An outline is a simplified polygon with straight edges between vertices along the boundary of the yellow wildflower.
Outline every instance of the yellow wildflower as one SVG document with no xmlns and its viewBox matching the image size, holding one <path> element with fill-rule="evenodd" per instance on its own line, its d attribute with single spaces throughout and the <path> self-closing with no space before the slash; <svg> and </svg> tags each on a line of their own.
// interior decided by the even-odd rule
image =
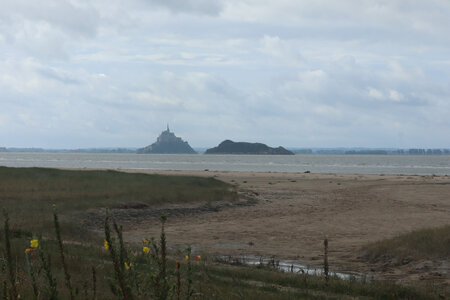
<svg viewBox="0 0 450 300">
<path fill-rule="evenodd" d="M 34 251 L 32 250 L 34 249 L 29 248 L 28 247 L 25 251 L 26 255 L 27 254 Z"/>
<path fill-rule="evenodd" d="M 150 249 L 147 247 L 143 247 L 143 251 L 146 255 L 147 254 L 150 252 Z"/>
<path fill-rule="evenodd" d="M 109 250 L 109 244 L 107 240 L 104 240 L 104 248 L 107 250 Z"/>
<path fill-rule="evenodd" d="M 187 254 L 185 257 L 185 261 L 189 261 L 189 256 Z"/>
<path fill-rule="evenodd" d="M 30 241 L 30 247 L 33 248 L 38 248 L 39 246 L 39 241 L 36 239 L 34 239 Z"/>
<path fill-rule="evenodd" d="M 199 255 L 197 256 L 196 257 L 195 255 L 194 260 L 199 261 L 201 260 L 201 256 Z"/>
<path fill-rule="evenodd" d="M 148 240 L 144 239 L 143 242 L 144 245 L 148 245 Z"/>
<path fill-rule="evenodd" d="M 130 263 L 124 262 L 124 265 L 127 270 L 129 270 L 132 266 L 132 264 Z"/>
</svg>

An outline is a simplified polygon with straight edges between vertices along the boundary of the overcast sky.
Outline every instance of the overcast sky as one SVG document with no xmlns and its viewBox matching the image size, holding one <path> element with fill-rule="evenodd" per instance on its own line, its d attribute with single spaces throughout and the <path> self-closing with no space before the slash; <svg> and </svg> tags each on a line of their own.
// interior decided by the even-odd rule
<svg viewBox="0 0 450 300">
<path fill-rule="evenodd" d="M 141 147 L 153 143 L 169 122 L 173 131 L 195 147 L 212 147 L 225 139 L 266 143 L 271 146 L 304 147 L 450 147 L 450 0 L 388 0 L 384 1 L 344 0 L 339 1 L 261 0 L 78 0 L 0 0 L 0 146 L 13 147 L 75 148 L 98 147 Z"/>
</svg>

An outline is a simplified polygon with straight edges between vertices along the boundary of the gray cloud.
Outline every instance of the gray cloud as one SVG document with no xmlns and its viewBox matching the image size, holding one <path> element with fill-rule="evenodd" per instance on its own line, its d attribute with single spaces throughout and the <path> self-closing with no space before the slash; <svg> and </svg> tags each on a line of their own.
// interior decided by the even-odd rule
<svg viewBox="0 0 450 300">
<path fill-rule="evenodd" d="M 42 68 L 37 70 L 37 72 L 45 77 L 61 82 L 65 84 L 77 84 L 81 83 L 77 79 L 73 78 L 69 75 L 62 73 L 59 72 L 52 69 L 46 68 Z"/>
<path fill-rule="evenodd" d="M 97 11 L 92 7 L 84 5 L 75 5 L 71 2 L 67 1 L 63 1 L 49 0 L 37 2 L 33 2 L 22 0 L 3 0 L 0 7 L 2 12 L 0 16 L 3 22 L 13 26 L 20 22 L 29 22 L 36 25 L 45 24 L 54 29 L 70 33 L 72 37 L 93 37 L 96 33 L 99 17 Z M 25 30 L 26 23 L 16 27 L 17 30 Z"/>
<path fill-rule="evenodd" d="M 0 7 L 0 36 L 3 36 L 6 43 L 16 48 L 18 54 L 29 55 L 46 59 L 68 59 L 69 55 L 65 47 L 69 44 L 76 40 L 91 38 L 96 36 L 99 23 L 99 17 L 97 12 L 94 8 L 89 6 L 75 5 L 68 1 L 58 1 L 50 0 L 37 2 L 20 0 L 14 1 L 6 0 L 1 2 Z"/>
<path fill-rule="evenodd" d="M 182 1 L 172 0 L 148 0 L 147 3 L 150 3 L 156 6 L 163 7 L 168 9 L 172 12 L 177 13 L 188 13 L 210 15 L 215 16 L 219 14 L 223 7 L 223 1 L 219 0 L 186 0 Z"/>
</svg>

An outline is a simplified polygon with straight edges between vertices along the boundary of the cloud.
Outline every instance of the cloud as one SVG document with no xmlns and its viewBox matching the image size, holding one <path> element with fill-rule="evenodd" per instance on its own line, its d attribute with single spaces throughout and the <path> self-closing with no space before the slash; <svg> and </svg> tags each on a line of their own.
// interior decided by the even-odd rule
<svg viewBox="0 0 450 300">
<path fill-rule="evenodd" d="M 168 9 L 174 13 L 190 13 L 204 15 L 208 15 L 217 16 L 221 11 L 223 7 L 223 1 L 219 0 L 186 0 L 182 1 L 172 0 L 150 0 L 146 2 L 156 6 L 163 7 Z"/>
<path fill-rule="evenodd" d="M 37 2 L 31 2 L 23 0 L 4 0 L 1 4 L 1 11 L 0 15 L 3 22 L 20 32 L 25 24 L 19 24 L 24 21 L 36 24 L 47 24 L 53 30 L 70 33 L 72 37 L 91 37 L 95 36 L 98 23 L 98 15 L 95 9 L 88 5 L 84 5 L 79 2 L 49 0 Z"/>
<path fill-rule="evenodd" d="M 282 63 L 291 65 L 294 64 L 300 65 L 304 65 L 304 60 L 300 52 L 301 47 L 295 41 L 294 43 L 280 39 L 278 36 L 271 36 L 265 35 L 261 40 L 261 46 L 260 51 L 277 59 L 277 63 L 283 62 Z"/>
<path fill-rule="evenodd" d="M 74 2 L 50 0 L 35 2 L 20 0 L 15 1 L 5 0 L 0 3 L 0 34 L 7 43 L 13 45 L 23 53 L 29 55 L 51 59 L 68 59 L 68 54 L 65 46 L 75 40 L 93 38 L 97 33 L 99 22 L 99 17 L 95 9 L 87 5 L 75 5 Z"/>
<path fill-rule="evenodd" d="M 376 88 L 369 87 L 368 90 L 369 97 L 379 100 L 383 99 L 384 97 L 383 91 L 382 93 L 381 91 L 376 89 Z"/>
<path fill-rule="evenodd" d="M 405 99 L 404 95 L 399 92 L 395 90 L 390 90 L 385 93 L 377 89 L 370 87 L 368 89 L 368 93 L 369 97 L 370 97 L 377 100 L 386 101 L 401 102 L 405 101 Z"/>
<path fill-rule="evenodd" d="M 58 71 L 54 69 L 50 68 L 41 68 L 36 71 L 38 72 L 45 77 L 51 79 L 61 82 L 65 84 L 77 84 L 81 83 L 77 79 L 73 78 L 65 72 Z"/>
<path fill-rule="evenodd" d="M 391 101 L 399 102 L 403 101 L 404 97 L 402 94 L 397 91 L 393 90 L 390 90 L 389 93 L 389 99 L 393 100 Z"/>
</svg>

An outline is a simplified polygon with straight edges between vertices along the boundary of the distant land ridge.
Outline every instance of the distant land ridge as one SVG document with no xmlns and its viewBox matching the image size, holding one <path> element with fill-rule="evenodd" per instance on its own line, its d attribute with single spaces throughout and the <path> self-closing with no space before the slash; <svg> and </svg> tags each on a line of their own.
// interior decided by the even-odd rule
<svg viewBox="0 0 450 300">
<path fill-rule="evenodd" d="M 196 153 L 187 142 L 182 140 L 181 138 L 176 136 L 172 131 L 171 133 L 168 124 L 167 126 L 167 130 L 163 131 L 158 138 L 156 142 L 146 147 L 138 149 L 137 152 L 139 154 L 145 154 L 149 153 L 158 154 L 196 154 Z"/>
<path fill-rule="evenodd" d="M 273 148 L 261 143 L 236 142 L 229 140 L 225 140 L 216 147 L 206 150 L 205 154 L 237 154 L 276 155 L 294 155 L 294 153 L 280 146 L 276 148 Z"/>
</svg>

